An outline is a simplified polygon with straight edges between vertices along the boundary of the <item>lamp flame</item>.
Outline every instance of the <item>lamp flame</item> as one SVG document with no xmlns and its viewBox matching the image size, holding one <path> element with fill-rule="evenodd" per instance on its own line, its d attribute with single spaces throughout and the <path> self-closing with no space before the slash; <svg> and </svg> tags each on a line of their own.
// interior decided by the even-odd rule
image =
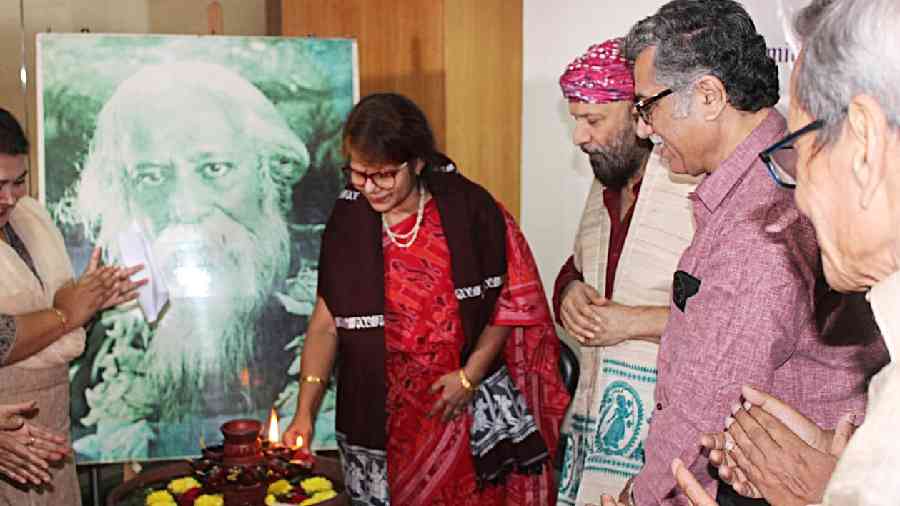
<svg viewBox="0 0 900 506">
<path fill-rule="evenodd" d="M 271 411 L 269 427 L 268 432 L 268 439 L 270 443 L 275 444 L 280 443 L 280 432 L 278 422 L 278 416 L 273 406 Z"/>
</svg>

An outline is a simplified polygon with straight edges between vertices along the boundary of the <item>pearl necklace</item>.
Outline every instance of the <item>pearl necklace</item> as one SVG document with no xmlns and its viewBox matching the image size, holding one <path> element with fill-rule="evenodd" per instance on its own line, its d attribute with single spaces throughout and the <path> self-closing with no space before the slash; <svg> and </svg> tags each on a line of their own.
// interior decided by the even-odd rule
<svg viewBox="0 0 900 506">
<path fill-rule="evenodd" d="M 398 247 L 404 249 L 409 248 L 416 240 L 422 222 L 425 200 L 425 192 L 420 184 L 418 187 L 419 194 L 417 214 L 416 220 L 413 228 L 408 232 L 400 234 L 392 231 L 383 213 L 381 217 L 382 219 L 383 228 L 391 242 Z M 408 242 L 402 242 L 408 239 Z"/>
</svg>

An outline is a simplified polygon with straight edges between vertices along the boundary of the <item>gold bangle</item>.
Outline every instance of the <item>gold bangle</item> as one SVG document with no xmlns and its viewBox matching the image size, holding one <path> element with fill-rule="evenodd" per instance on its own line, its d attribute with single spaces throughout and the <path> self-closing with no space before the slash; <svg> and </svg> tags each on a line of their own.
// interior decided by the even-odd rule
<svg viewBox="0 0 900 506">
<path fill-rule="evenodd" d="M 459 377 L 462 385 L 464 389 L 470 392 L 474 392 L 478 388 L 473 385 L 466 375 L 462 367 L 459 371 Z"/>
<path fill-rule="evenodd" d="M 321 378 L 322 377 L 312 375 L 306 375 L 308 376 L 303 376 L 301 380 L 302 383 L 311 383 L 322 384 L 326 382 Z"/>
<path fill-rule="evenodd" d="M 54 307 L 51 307 L 50 310 L 54 312 L 60 321 L 63 328 L 66 328 L 68 321 L 68 319 L 65 314 L 60 310 Z"/>
</svg>

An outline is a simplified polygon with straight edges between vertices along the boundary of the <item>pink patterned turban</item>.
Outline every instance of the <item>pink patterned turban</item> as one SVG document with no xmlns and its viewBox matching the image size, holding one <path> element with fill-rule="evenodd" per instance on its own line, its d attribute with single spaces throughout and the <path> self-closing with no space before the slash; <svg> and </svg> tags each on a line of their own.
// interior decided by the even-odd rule
<svg viewBox="0 0 900 506">
<path fill-rule="evenodd" d="M 631 101 L 634 97 L 634 84 L 631 65 L 622 57 L 620 47 L 621 39 L 612 39 L 590 46 L 585 54 L 580 56 L 567 66 L 559 81 L 564 96 L 570 102 L 581 102 L 599 104 L 620 101 Z"/>
</svg>

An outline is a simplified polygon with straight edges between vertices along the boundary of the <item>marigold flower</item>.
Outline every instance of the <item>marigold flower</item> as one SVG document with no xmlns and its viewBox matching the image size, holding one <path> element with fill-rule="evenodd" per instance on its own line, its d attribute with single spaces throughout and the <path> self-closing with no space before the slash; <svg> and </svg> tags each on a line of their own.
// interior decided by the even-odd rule
<svg viewBox="0 0 900 506">
<path fill-rule="evenodd" d="M 267 493 L 277 496 L 283 495 L 291 491 L 293 487 L 287 480 L 281 479 L 270 484 L 267 490 Z"/>
<path fill-rule="evenodd" d="M 153 492 L 147 496 L 145 502 L 146 506 L 158 506 L 175 505 L 176 503 L 174 498 L 167 490 L 163 490 Z"/>
<path fill-rule="evenodd" d="M 313 477 L 301 481 L 300 485 L 308 495 L 313 495 L 318 492 L 333 490 L 333 485 L 329 480 L 323 477 Z"/>
<path fill-rule="evenodd" d="M 201 487 L 201 485 L 194 477 L 187 477 L 173 480 L 167 486 L 168 491 L 175 495 L 180 495 L 192 489 Z"/>
<path fill-rule="evenodd" d="M 337 496 L 337 493 L 332 489 L 330 490 L 323 491 L 313 494 L 310 498 L 305 500 L 300 503 L 300 506 L 309 506 L 317 504 L 333 498 Z"/>
<path fill-rule="evenodd" d="M 222 495 L 211 495 L 205 494 L 198 497 L 194 503 L 194 506 L 224 506 L 224 500 Z"/>
</svg>

